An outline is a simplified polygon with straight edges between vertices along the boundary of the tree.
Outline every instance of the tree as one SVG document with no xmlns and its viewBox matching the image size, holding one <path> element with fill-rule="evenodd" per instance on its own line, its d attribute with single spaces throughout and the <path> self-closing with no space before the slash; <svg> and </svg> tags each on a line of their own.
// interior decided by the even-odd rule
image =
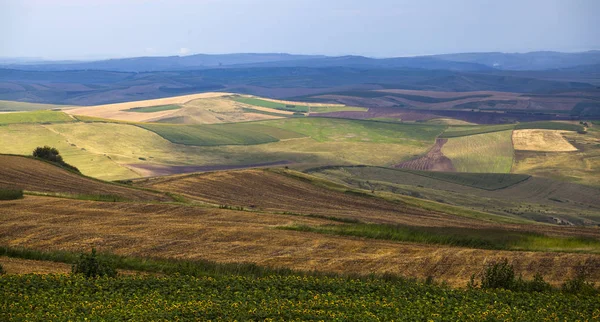
<svg viewBox="0 0 600 322">
<path fill-rule="evenodd" d="M 46 160 L 56 164 L 64 168 L 80 173 L 80 172 L 76 167 L 69 164 L 65 162 L 57 149 L 53 147 L 47 146 L 42 147 L 37 147 L 33 152 L 33 156 L 37 158 Z"/>
<path fill-rule="evenodd" d="M 46 146 L 42 147 L 37 147 L 33 152 L 33 156 L 37 158 L 44 159 L 53 162 L 60 163 L 64 163 L 64 162 L 57 149 L 49 146 Z"/>
</svg>

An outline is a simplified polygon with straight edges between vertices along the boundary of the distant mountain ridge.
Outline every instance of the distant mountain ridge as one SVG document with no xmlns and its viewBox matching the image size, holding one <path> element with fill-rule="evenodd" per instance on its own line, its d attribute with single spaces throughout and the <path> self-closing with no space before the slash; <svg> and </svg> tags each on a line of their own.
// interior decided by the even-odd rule
<svg viewBox="0 0 600 322">
<path fill-rule="evenodd" d="M 350 55 L 344 56 L 300 55 L 280 53 L 199 54 L 186 56 L 145 57 L 139 57 L 91 61 L 17 62 L 8 60 L 0 61 L 0 68 L 39 71 L 100 70 L 109 71 L 132 72 L 144 72 L 198 70 L 220 68 L 253 68 L 298 67 L 319 68 L 338 67 L 361 68 L 367 69 L 380 68 L 386 69 L 409 68 L 435 70 L 468 71 L 472 72 L 498 70 L 533 71 L 570 68 L 580 66 L 600 64 L 600 51 L 589 51 L 578 53 L 543 52 L 517 53 L 502 53 L 498 52 L 482 53 L 462 53 L 411 57 L 377 58 Z"/>
<path fill-rule="evenodd" d="M 595 50 L 586 52 L 572 53 L 566 53 L 547 51 L 541 51 L 525 53 L 503 53 L 499 52 L 477 53 L 465 53 L 437 55 L 431 56 L 439 59 L 456 62 L 474 63 L 481 64 L 498 69 L 507 70 L 515 70 L 519 71 L 526 70 L 544 70 L 570 68 L 580 66 L 600 64 L 600 51 Z"/>
</svg>

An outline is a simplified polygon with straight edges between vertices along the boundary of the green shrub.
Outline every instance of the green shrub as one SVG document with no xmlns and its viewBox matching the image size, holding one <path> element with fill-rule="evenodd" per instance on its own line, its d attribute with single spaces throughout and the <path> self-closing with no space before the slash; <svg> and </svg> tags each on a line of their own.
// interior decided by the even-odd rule
<svg viewBox="0 0 600 322">
<path fill-rule="evenodd" d="M 43 159 L 51 162 L 69 170 L 74 171 L 80 173 L 80 171 L 75 167 L 65 162 L 57 149 L 49 146 L 45 146 L 43 147 L 38 147 L 33 151 L 32 155 L 36 158 Z"/>
<path fill-rule="evenodd" d="M 115 268 L 113 264 L 107 261 L 101 259 L 97 257 L 95 248 L 92 248 L 91 254 L 81 254 L 79 259 L 72 267 L 72 274 L 81 274 L 88 278 L 92 278 L 104 276 L 111 277 L 116 277 L 117 273 Z"/>
<path fill-rule="evenodd" d="M 524 280 L 520 277 L 515 282 L 513 289 L 518 291 L 531 292 L 546 292 L 552 290 L 552 286 L 544 280 L 542 275 L 539 273 L 535 273 L 533 280 L 527 281 L 529 280 Z"/>
<path fill-rule="evenodd" d="M 10 189 L 0 189 L 0 200 L 11 200 L 22 199 L 23 197 L 23 192 L 22 190 Z"/>
<path fill-rule="evenodd" d="M 593 282 L 587 282 L 587 275 L 585 270 L 581 269 L 577 272 L 576 276 L 571 279 L 566 281 L 562 286 L 562 290 L 564 293 L 577 294 L 592 295 L 596 294 L 600 292 L 595 286 Z"/>
<path fill-rule="evenodd" d="M 506 289 L 512 289 L 515 285 L 515 275 L 514 271 L 513 266 L 508 263 L 508 258 L 501 261 L 489 264 L 484 271 L 481 280 L 481 289 L 495 289 L 499 288 Z"/>
</svg>

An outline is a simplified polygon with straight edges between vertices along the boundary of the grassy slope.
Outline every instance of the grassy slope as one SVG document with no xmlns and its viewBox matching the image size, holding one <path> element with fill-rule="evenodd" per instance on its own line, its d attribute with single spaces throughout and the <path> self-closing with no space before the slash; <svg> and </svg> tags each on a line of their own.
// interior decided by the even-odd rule
<svg viewBox="0 0 600 322">
<path fill-rule="evenodd" d="M 446 156 L 451 159 L 453 164 L 457 171 L 464 172 L 510 173 L 513 161 L 513 149 L 511 136 L 512 131 L 497 132 L 459 137 L 449 139 L 442 149 L 442 153 Z"/>
<path fill-rule="evenodd" d="M 442 204 L 461 205 L 468 208 L 495 214 L 507 218 L 515 219 L 520 218 L 544 222 L 553 223 L 552 217 L 557 217 L 568 220 L 579 225 L 594 225 L 600 223 L 600 201 L 596 197 L 600 191 L 591 187 L 540 178 L 531 178 L 503 189 L 490 191 L 463 184 L 462 180 L 453 183 L 448 180 L 443 180 L 434 179 L 438 174 L 377 167 L 326 167 L 310 173 L 354 187 L 382 192 L 387 191 L 399 195 L 417 196 L 414 200 L 429 200 L 442 202 Z M 476 177 L 483 174 L 456 173 L 451 175 L 461 176 Z M 501 174 L 510 177 L 515 175 Z"/>
<path fill-rule="evenodd" d="M 105 196 L 104 199 L 131 200 L 158 201 L 170 201 L 170 198 L 158 193 L 153 193 L 116 184 L 108 183 L 98 180 L 90 178 L 68 171 L 46 162 L 29 158 L 18 156 L 0 155 L 0 188 L 20 189 L 31 192 L 56 193 L 66 196 L 72 195 L 77 196 Z M 114 198 L 107 198 L 110 196 Z"/>
<path fill-rule="evenodd" d="M 43 110 L 39 111 L 6 113 L 0 113 L 0 125 L 23 123 L 45 123 L 66 122 L 70 122 L 74 121 L 71 117 L 66 114 L 62 112 L 48 111 Z"/>
<path fill-rule="evenodd" d="M 319 142 L 332 141 L 343 141 L 381 143 L 396 143 L 414 145 L 418 146 L 424 143 L 431 144 L 440 133 L 444 130 L 444 126 L 435 125 L 403 124 L 361 120 L 336 119 L 328 118 L 308 118 L 304 119 L 291 119 L 267 121 L 261 122 L 264 124 L 285 129 L 304 134 Z"/>
<path fill-rule="evenodd" d="M 75 127 L 83 125 L 89 126 L 88 124 L 78 123 L 67 123 L 63 124 L 44 125 L 30 124 L 16 124 L 5 126 L 0 126 L 0 142 L 7 142 L 0 147 L 0 153 L 31 155 L 32 151 L 37 147 L 47 145 L 57 148 L 66 162 L 75 166 L 84 174 L 90 176 L 107 180 L 113 180 L 126 178 L 137 177 L 138 174 L 116 163 L 101 151 L 95 150 L 87 150 L 85 145 L 79 145 L 80 141 L 73 141 L 57 132 L 55 128 L 66 128 Z M 123 141 L 124 136 L 116 137 L 109 141 L 112 135 L 106 135 L 106 133 L 100 132 L 95 135 L 104 137 L 105 145 L 118 144 Z"/>
<path fill-rule="evenodd" d="M 581 134 L 574 132 L 565 133 L 564 135 L 567 140 L 578 149 L 578 151 L 568 152 L 551 152 L 515 151 L 515 162 L 513 168 L 513 172 L 518 173 L 528 173 L 534 175 L 565 181 L 585 184 L 600 187 L 600 132 L 591 130 L 586 134 Z"/>
</svg>

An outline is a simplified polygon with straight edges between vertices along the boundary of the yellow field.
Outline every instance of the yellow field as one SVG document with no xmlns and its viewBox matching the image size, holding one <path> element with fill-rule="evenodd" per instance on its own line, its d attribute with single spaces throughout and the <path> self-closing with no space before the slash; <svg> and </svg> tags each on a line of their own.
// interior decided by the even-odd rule
<svg viewBox="0 0 600 322">
<path fill-rule="evenodd" d="M 287 267 L 295 269 L 367 274 L 389 272 L 411 277 L 425 278 L 429 276 L 448 281 L 451 285 L 464 287 L 470 275 L 479 272 L 484 263 L 506 257 L 514 264 L 516 272 L 528 278 L 544 263 L 544 278 L 555 285 L 576 273 L 573 265 L 588 260 L 599 261 L 600 255 L 587 254 L 497 251 L 404 243 L 279 230 L 273 228 L 282 225 L 300 224 L 315 225 L 331 223 L 327 220 L 277 214 L 246 212 L 178 205 L 94 202 L 40 197 L 26 197 L 25 199 L 6 203 L 0 202 L 0 244 L 15 247 L 19 246 L 49 250 L 68 250 L 77 252 L 95 247 L 100 251 L 107 251 L 122 255 L 214 260 L 220 262 L 250 262 L 273 267 Z M 600 272 L 595 271 L 589 279 L 600 282 Z"/>
<path fill-rule="evenodd" d="M 82 146 L 78 146 L 79 142 L 73 142 L 58 132 L 52 127 L 60 125 L 16 124 L 14 125 L 0 126 L 0 142 L 4 142 L 0 147 L 0 153 L 7 154 L 15 154 L 30 155 L 36 147 L 47 145 L 57 148 L 66 162 L 75 166 L 84 174 L 90 176 L 100 178 L 107 180 L 114 180 L 126 178 L 138 177 L 138 174 L 121 165 L 103 153 L 96 153 L 88 150 Z M 111 142 L 107 141 L 106 145 L 118 142 L 118 139 Z M 68 124 L 76 126 L 78 123 Z M 100 136 L 106 133 L 97 133 Z M 116 137 L 116 133 L 111 134 Z"/>
<path fill-rule="evenodd" d="M 564 152 L 523 151 L 515 150 L 515 161 L 513 165 L 513 172 L 518 173 L 525 173 L 560 180 L 573 182 L 591 185 L 600 186 L 600 132 L 590 131 L 586 134 L 581 134 L 574 132 L 565 132 L 563 135 L 569 143 L 576 147 L 578 151 Z"/>
<path fill-rule="evenodd" d="M 172 97 L 157 99 L 110 104 L 76 108 L 66 111 L 70 114 L 75 115 L 82 115 L 109 119 L 113 119 L 137 122 L 149 121 L 167 117 L 174 113 L 176 110 L 163 111 L 152 113 L 147 113 L 127 112 L 128 109 L 139 107 L 146 107 L 162 105 L 177 104 L 184 104 L 196 99 L 220 97 L 230 94 L 226 93 L 202 93 L 196 94 Z"/>
<path fill-rule="evenodd" d="M 554 130 L 524 129 L 526 130 L 514 130 L 512 137 L 515 150 L 537 151 L 554 152 L 561 152 L 576 151 L 578 149 L 564 139 L 563 135 L 564 131 Z"/>
</svg>

